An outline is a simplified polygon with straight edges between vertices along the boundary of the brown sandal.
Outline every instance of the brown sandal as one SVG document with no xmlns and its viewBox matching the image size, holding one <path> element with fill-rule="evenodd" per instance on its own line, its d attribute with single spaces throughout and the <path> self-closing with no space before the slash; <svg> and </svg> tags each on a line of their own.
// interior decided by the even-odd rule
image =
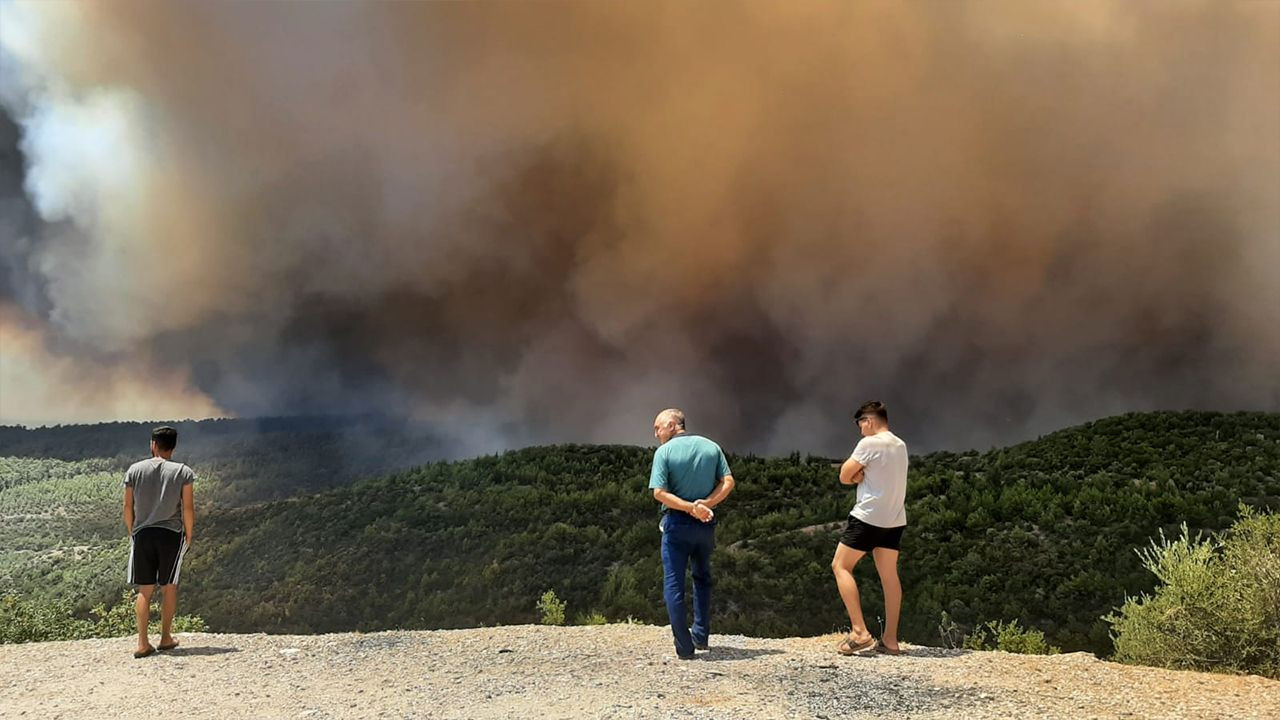
<svg viewBox="0 0 1280 720">
<path fill-rule="evenodd" d="M 838 646 L 837 651 L 840 655 L 850 656 L 874 646 L 878 643 L 874 637 L 869 635 L 866 641 L 859 643 L 853 640 L 852 633 L 844 638 Z"/>
<path fill-rule="evenodd" d="M 138 659 L 148 657 L 156 653 L 155 647 L 148 645 L 146 649 L 133 652 L 133 658 Z"/>
<path fill-rule="evenodd" d="M 900 647 L 897 649 L 892 649 L 888 647 L 882 642 L 880 642 L 875 649 L 876 652 L 892 656 L 906 655 L 906 651 Z"/>
</svg>

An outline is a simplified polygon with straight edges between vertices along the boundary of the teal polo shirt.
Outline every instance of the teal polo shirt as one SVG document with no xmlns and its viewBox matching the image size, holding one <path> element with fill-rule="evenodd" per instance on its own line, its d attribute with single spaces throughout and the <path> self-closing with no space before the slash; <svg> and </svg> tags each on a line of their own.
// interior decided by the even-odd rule
<svg viewBox="0 0 1280 720">
<path fill-rule="evenodd" d="M 659 447 L 655 452 L 649 485 L 650 489 L 664 489 L 688 502 L 708 497 L 714 489 L 720 478 L 732 474 L 722 449 L 714 442 L 698 435 L 682 434 L 674 437 Z"/>
</svg>

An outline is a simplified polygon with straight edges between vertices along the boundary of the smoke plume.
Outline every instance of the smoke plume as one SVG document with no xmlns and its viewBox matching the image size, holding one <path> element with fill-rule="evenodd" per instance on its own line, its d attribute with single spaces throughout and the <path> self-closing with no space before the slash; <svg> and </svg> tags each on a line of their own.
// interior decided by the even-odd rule
<svg viewBox="0 0 1280 720">
<path fill-rule="evenodd" d="M 691 425 L 738 451 L 848 451 L 851 409 L 868 398 L 888 403 L 895 428 L 914 448 L 989 446 L 1119 411 L 1176 408 L 1280 410 L 1280 4 L 1268 2 L 980 2 L 976 3 L 11 3 L 0 5 L 0 100 L 17 129 L 1 150 L 21 180 L 0 185 L 0 303 L 76 363 L 171 368 L 193 407 L 235 413 L 388 412 L 464 428 L 478 448 L 551 441 L 648 441 L 651 416 L 668 405 L 685 408 Z M 0 419 L 30 414 L 6 387 Z"/>
</svg>

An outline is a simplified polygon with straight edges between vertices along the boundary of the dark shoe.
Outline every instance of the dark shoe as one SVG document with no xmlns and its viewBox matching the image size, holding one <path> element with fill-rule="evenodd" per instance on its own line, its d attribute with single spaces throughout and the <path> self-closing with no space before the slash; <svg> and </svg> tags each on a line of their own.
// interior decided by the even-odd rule
<svg viewBox="0 0 1280 720">
<path fill-rule="evenodd" d="M 709 641 L 705 641 L 701 643 L 697 642 L 696 637 L 693 640 L 693 646 L 695 650 L 700 651 L 704 651 L 709 650 Z M 690 628 L 690 632 L 692 636 L 692 628 Z"/>
<path fill-rule="evenodd" d="M 156 648 L 150 645 L 149 644 L 145 650 L 135 651 L 133 655 L 135 659 L 139 659 L 147 657 L 156 653 Z"/>
<path fill-rule="evenodd" d="M 677 658 L 680 660 L 693 660 L 697 658 L 696 654 L 692 654 L 686 655 L 677 654 Z"/>
</svg>

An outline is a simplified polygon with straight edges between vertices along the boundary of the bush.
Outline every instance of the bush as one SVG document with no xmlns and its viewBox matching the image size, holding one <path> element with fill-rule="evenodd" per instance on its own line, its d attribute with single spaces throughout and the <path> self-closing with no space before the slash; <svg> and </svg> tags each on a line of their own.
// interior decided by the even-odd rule
<svg viewBox="0 0 1280 720">
<path fill-rule="evenodd" d="M 11 595 L 0 598 L 0 644 L 76 639 L 92 637 L 93 624 L 86 620 L 74 617 L 70 605 L 64 601 L 39 603 L 24 602 Z"/>
<path fill-rule="evenodd" d="M 553 590 L 548 590 L 541 597 L 536 606 L 541 613 L 541 624 L 548 625 L 565 625 L 565 617 L 566 603 L 558 599 Z"/>
<path fill-rule="evenodd" d="M 991 621 L 979 626 L 970 634 L 964 638 L 962 647 L 975 650 L 996 650 L 1004 652 L 1019 654 L 1050 655 L 1060 653 L 1060 648 L 1047 644 L 1043 632 L 1032 628 L 1022 628 L 1017 620 L 1009 622 Z"/>
<path fill-rule="evenodd" d="M 87 636 L 103 638 L 127 636 L 137 632 L 136 618 L 134 608 L 134 591 L 125 590 L 117 603 L 109 608 L 102 604 L 95 606 L 90 612 L 90 618 L 93 622 L 92 634 Z M 193 616 L 179 615 L 173 619 L 173 632 L 204 632 L 208 629 L 202 618 Z M 160 635 L 160 615 L 159 608 L 160 592 L 156 591 L 150 610 L 149 634 Z"/>
<path fill-rule="evenodd" d="M 594 611 L 589 613 L 580 613 L 575 619 L 575 625 L 604 625 L 608 623 L 606 616 L 599 612 Z"/>
<path fill-rule="evenodd" d="M 69 602 L 64 601 L 42 602 L 23 601 L 14 596 L 0 597 L 0 644 L 118 637 L 131 635 L 137 632 L 134 610 L 133 592 L 126 590 L 122 594 L 119 601 L 109 608 L 104 604 L 99 604 L 90 611 L 88 618 L 76 617 Z M 176 616 L 172 627 L 175 632 L 202 632 L 208 630 L 202 618 L 191 616 Z M 160 631 L 158 602 L 152 604 L 149 633 L 158 635 Z"/>
<path fill-rule="evenodd" d="M 1144 565 L 1160 580 L 1153 594 L 1127 598 L 1120 610 L 1103 618 L 1111 624 L 1116 661 L 1180 669 L 1259 674 L 1280 680 L 1280 513 L 1258 513 L 1242 504 L 1238 521 L 1221 537 L 1191 539 L 1184 523 L 1181 537 L 1171 541 L 1161 534 L 1160 541 L 1138 552 Z"/>
</svg>

